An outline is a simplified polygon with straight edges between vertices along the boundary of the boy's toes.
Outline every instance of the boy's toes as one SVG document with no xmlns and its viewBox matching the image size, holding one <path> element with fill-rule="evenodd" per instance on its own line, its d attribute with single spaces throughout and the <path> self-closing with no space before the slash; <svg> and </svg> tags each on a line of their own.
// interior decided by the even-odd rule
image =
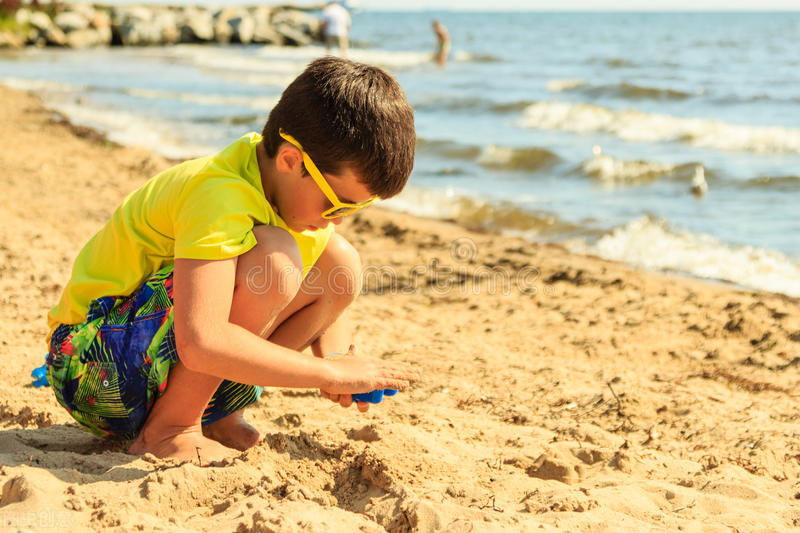
<svg viewBox="0 0 800 533">
<path fill-rule="evenodd" d="M 241 451 L 247 450 L 259 443 L 261 439 L 261 435 L 259 431 L 240 417 L 232 415 L 221 420 L 203 427 L 203 434 L 207 437 L 216 441 L 228 447 Z"/>
</svg>

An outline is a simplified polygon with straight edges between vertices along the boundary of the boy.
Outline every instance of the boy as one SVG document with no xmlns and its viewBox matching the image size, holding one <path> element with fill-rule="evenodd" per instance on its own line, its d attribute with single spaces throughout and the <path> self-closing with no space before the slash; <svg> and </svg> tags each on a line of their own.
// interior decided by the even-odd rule
<svg viewBox="0 0 800 533">
<path fill-rule="evenodd" d="M 262 386 L 319 388 L 326 397 L 346 407 L 352 403 L 351 394 L 384 388 L 404 388 L 420 376 L 410 365 L 356 358 L 347 325 L 338 318 L 359 292 L 360 261 L 354 247 L 332 230 L 347 214 L 402 191 L 413 165 L 415 138 L 412 111 L 395 79 L 378 68 L 330 57 L 314 61 L 284 92 L 261 133 L 247 134 L 216 155 L 185 162 L 159 174 L 125 199 L 107 224 L 81 249 L 59 303 L 47 315 L 50 327 L 48 377 L 60 404 L 78 421 L 98 436 L 134 439 L 128 453 L 209 462 L 255 445 L 261 435 L 243 419 L 242 408 L 258 399 Z M 350 356 L 324 360 L 326 354 L 345 351 Z M 317 359 L 297 353 L 309 346 Z"/>
</svg>

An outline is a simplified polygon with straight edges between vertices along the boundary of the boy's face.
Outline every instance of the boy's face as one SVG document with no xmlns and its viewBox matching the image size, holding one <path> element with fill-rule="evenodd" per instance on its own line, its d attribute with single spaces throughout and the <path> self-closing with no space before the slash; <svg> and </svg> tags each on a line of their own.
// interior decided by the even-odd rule
<svg viewBox="0 0 800 533">
<path fill-rule="evenodd" d="M 299 164 L 294 167 L 288 189 L 280 196 L 278 208 L 280 216 L 293 231 L 301 232 L 308 230 L 313 231 L 327 227 L 329 223 L 340 224 L 344 217 L 329 219 L 323 218 L 323 213 L 333 206 L 313 179 L 305 172 L 301 159 Z M 361 181 L 361 176 L 349 166 L 345 166 L 338 174 L 325 173 L 323 176 L 341 202 L 356 204 L 367 201 L 373 196 L 367 187 Z"/>
</svg>

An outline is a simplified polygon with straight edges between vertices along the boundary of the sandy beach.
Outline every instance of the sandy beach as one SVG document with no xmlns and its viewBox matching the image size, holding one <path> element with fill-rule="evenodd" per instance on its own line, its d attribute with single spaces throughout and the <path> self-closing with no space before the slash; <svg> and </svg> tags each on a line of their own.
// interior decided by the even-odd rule
<svg viewBox="0 0 800 533">
<path fill-rule="evenodd" d="M 171 162 L 142 149 L 115 145 L 94 132 L 62 121 L 31 95 L 0 87 L 0 222 L 0 346 L 9 371 L 0 386 L 0 530 L 236 531 L 241 532 L 330 531 L 785 531 L 800 527 L 800 389 L 800 306 L 796 298 L 637 270 L 619 264 L 525 241 L 374 208 L 352 217 L 339 229 L 360 250 L 366 268 L 364 292 L 349 311 L 361 355 L 417 363 L 424 373 L 422 382 L 362 414 L 327 402 L 314 390 L 267 389 L 247 417 L 266 435 L 263 443 L 220 466 L 206 468 L 125 454 L 125 444 L 100 441 L 79 427 L 56 402 L 50 389 L 30 387 L 32 369 L 44 363 L 47 310 L 55 303 L 80 246 L 103 225 L 122 198 Z"/>
</svg>

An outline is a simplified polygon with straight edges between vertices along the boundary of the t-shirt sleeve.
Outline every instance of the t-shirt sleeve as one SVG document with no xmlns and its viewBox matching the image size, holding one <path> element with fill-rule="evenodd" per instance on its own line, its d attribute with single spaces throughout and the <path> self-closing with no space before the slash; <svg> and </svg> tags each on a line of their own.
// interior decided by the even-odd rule
<svg viewBox="0 0 800 533">
<path fill-rule="evenodd" d="M 255 246 L 256 240 L 252 230 L 260 208 L 253 190 L 245 183 L 230 179 L 212 179 L 206 178 L 200 183 L 189 186 L 179 195 L 174 214 L 175 244 L 175 258 L 184 258 L 210 260 L 225 259 L 243 254 Z"/>
</svg>

